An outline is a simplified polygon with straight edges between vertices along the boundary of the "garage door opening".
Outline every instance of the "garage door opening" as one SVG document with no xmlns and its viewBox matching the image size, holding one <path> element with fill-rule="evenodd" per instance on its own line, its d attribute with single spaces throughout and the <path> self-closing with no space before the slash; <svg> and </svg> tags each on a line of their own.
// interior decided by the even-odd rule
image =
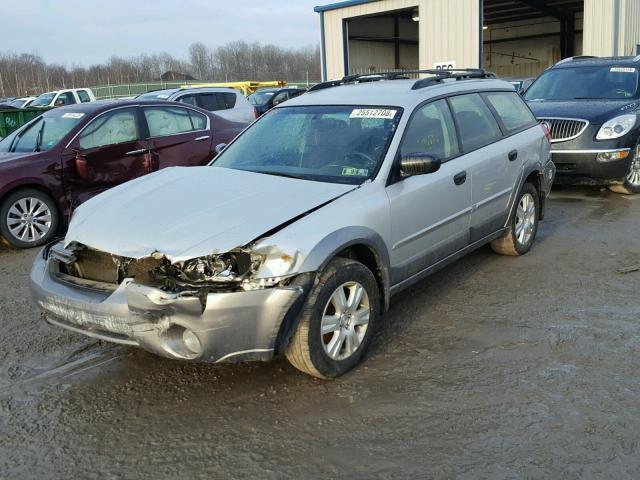
<svg viewBox="0 0 640 480">
<path fill-rule="evenodd" d="M 483 0 L 483 67 L 496 73 L 502 77 L 535 77 L 545 69 L 563 58 L 582 54 L 584 7 L 584 0 Z"/>
<path fill-rule="evenodd" d="M 343 25 L 345 44 L 345 73 L 350 74 L 365 74 L 386 71 L 418 69 L 419 64 L 419 16 L 418 7 L 410 9 L 401 10 L 378 15 L 345 19 Z"/>
</svg>

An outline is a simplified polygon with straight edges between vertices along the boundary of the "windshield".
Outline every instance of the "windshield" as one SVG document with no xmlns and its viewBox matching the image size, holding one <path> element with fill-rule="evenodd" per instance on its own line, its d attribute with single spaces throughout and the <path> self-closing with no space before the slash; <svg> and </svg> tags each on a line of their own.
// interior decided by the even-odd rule
<svg viewBox="0 0 640 480">
<path fill-rule="evenodd" d="M 7 104 L 10 106 L 16 108 L 21 108 L 26 102 L 26 100 L 18 99 L 19 100 L 14 100 Z"/>
<path fill-rule="evenodd" d="M 401 109 L 393 107 L 319 106 L 285 107 L 273 110 L 257 121 L 214 160 L 213 167 L 222 167 L 317 181 L 358 185 L 375 176 L 383 160 L 401 115 Z"/>
<path fill-rule="evenodd" d="M 80 121 L 86 114 L 59 110 L 55 110 L 47 111 L 22 129 L 18 130 L 7 137 L 0 142 L 0 152 L 30 152 L 47 151 L 56 146 Z"/>
<path fill-rule="evenodd" d="M 576 67 L 552 69 L 545 72 L 530 86 L 525 95 L 525 99 L 529 101 L 556 100 L 624 99 L 638 98 L 638 70 L 633 67 L 609 66 L 584 66 Z"/>
<path fill-rule="evenodd" d="M 248 99 L 252 105 L 260 106 L 266 104 L 269 100 L 269 99 L 275 95 L 275 92 L 262 92 L 258 91 L 249 96 Z"/>
<path fill-rule="evenodd" d="M 45 93 L 36 98 L 31 105 L 32 106 L 48 106 L 54 98 L 55 97 L 55 93 Z"/>
</svg>

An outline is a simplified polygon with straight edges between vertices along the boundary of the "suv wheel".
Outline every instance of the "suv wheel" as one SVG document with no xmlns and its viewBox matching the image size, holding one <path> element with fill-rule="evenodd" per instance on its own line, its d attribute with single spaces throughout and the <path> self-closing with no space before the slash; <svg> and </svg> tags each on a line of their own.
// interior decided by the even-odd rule
<svg viewBox="0 0 640 480">
<path fill-rule="evenodd" d="M 336 258 L 330 262 L 311 291 L 302 310 L 297 328 L 285 352 L 286 357 L 292 365 L 302 372 L 321 378 L 329 378 L 336 377 L 350 370 L 360 363 L 371 341 L 373 331 L 380 313 L 380 298 L 377 283 L 371 271 L 362 264 L 354 260 L 343 258 Z"/>
<path fill-rule="evenodd" d="M 615 193 L 630 194 L 635 194 L 640 193 L 640 144 L 638 144 L 634 150 L 634 156 L 629 171 L 626 176 L 623 184 L 612 185 L 608 188 Z"/>
<path fill-rule="evenodd" d="M 523 185 L 518 198 L 515 211 L 508 231 L 504 236 L 491 242 L 492 249 L 497 253 L 504 255 L 518 256 L 527 253 L 530 249 L 534 242 L 538 227 L 539 219 L 539 196 L 537 190 L 533 184 L 528 182 Z"/>
<path fill-rule="evenodd" d="M 50 241 L 55 234 L 58 226 L 58 212 L 54 201 L 50 196 L 36 189 L 23 189 L 10 194 L 4 201 L 0 207 L 0 234 L 13 246 L 19 248 L 28 248 L 40 246 Z"/>
</svg>

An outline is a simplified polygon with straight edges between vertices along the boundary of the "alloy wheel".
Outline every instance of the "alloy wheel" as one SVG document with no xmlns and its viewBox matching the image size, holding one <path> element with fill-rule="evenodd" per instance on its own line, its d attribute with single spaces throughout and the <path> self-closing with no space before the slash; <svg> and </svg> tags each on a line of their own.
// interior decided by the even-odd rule
<svg viewBox="0 0 640 480">
<path fill-rule="evenodd" d="M 50 231 L 52 224 L 52 213 L 50 207 L 40 199 L 32 197 L 25 197 L 16 201 L 9 207 L 6 220 L 8 229 L 12 236 L 18 240 L 30 243 L 36 242 L 43 238 Z"/>
<path fill-rule="evenodd" d="M 525 193 L 521 198 L 516 213 L 515 236 L 520 245 L 527 245 L 530 241 L 534 232 L 536 219 L 536 209 L 535 200 L 530 193 Z"/>
<path fill-rule="evenodd" d="M 343 360 L 354 354 L 363 341 L 368 327 L 371 310 L 368 295 L 364 287 L 359 282 L 347 282 L 338 287 L 331 296 L 325 307 L 321 322 L 321 334 L 323 347 L 328 356 L 334 360 Z"/>
<path fill-rule="evenodd" d="M 640 145 L 638 145 L 634 152 L 634 157 L 628 174 L 626 178 L 629 183 L 630 184 L 635 187 L 640 187 Z"/>
</svg>

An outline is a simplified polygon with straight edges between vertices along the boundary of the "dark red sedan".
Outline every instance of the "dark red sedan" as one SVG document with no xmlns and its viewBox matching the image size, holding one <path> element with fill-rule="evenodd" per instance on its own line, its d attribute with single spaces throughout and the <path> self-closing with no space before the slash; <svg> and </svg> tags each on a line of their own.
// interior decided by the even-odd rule
<svg viewBox="0 0 640 480">
<path fill-rule="evenodd" d="M 191 166 L 207 164 L 215 155 L 215 145 L 229 143 L 246 125 L 225 120 L 208 111 L 174 102 L 146 101 L 100 101 L 62 107 L 49 111 L 0 141 L 0 235 L 15 247 L 26 248 L 44 244 L 67 224 L 71 213 L 76 206 L 102 191 L 127 181 L 169 166 Z"/>
</svg>

